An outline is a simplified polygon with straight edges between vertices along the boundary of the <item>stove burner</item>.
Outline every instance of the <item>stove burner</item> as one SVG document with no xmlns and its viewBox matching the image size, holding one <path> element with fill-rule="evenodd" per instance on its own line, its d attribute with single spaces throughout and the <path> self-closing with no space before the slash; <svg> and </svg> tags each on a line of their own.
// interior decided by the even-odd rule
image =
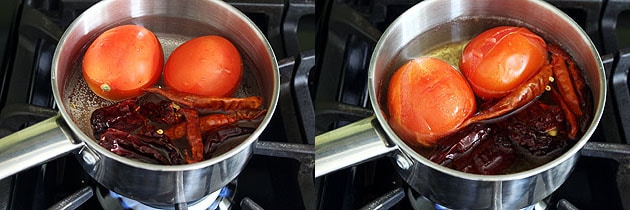
<svg viewBox="0 0 630 210">
<path fill-rule="evenodd" d="M 104 209 L 123 210 L 133 209 L 134 210 L 147 210 L 170 209 L 181 209 L 176 206 L 155 206 L 144 204 L 138 201 L 131 199 L 99 186 L 97 189 L 96 196 L 99 202 Z M 194 210 L 227 210 L 231 208 L 234 198 L 236 186 L 236 181 L 233 182 L 199 200 L 189 204 L 183 204 L 187 205 L 187 209 Z"/>
<path fill-rule="evenodd" d="M 426 210 L 430 209 L 441 210 L 449 210 L 451 209 L 441 205 L 433 202 L 421 195 L 420 195 L 409 188 L 407 188 L 407 196 L 414 210 Z M 551 199 L 547 198 L 539 202 L 530 206 L 520 209 L 521 210 L 544 210 L 549 209 L 548 204 Z M 563 205 L 572 205 L 568 201 L 562 199 Z M 560 203 L 557 205 L 561 205 Z"/>
</svg>

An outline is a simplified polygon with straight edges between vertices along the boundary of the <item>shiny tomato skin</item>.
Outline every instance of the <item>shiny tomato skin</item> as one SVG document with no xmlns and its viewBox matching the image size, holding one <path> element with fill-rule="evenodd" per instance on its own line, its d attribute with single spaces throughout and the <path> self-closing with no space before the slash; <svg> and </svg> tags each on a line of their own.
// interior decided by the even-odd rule
<svg viewBox="0 0 630 210">
<path fill-rule="evenodd" d="M 84 55 L 82 63 L 82 73 L 90 89 L 97 95 L 108 100 L 116 101 L 141 95 L 144 93 L 143 89 L 154 85 L 158 82 L 161 75 L 164 62 L 162 47 L 159 41 L 153 32 L 141 26 L 135 25 L 123 25 L 109 29 L 98 36 L 87 49 Z"/>
<path fill-rule="evenodd" d="M 228 40 L 221 36 L 209 35 L 194 38 L 182 44 L 173 51 L 166 63 L 164 73 L 164 81 L 166 86 L 182 92 L 214 97 L 224 97 L 231 96 L 238 87 L 242 76 L 243 66 L 240 54 L 236 47 Z"/>
<path fill-rule="evenodd" d="M 476 111 L 476 101 L 472 90 L 465 79 L 454 67 L 442 60 L 430 57 L 421 57 L 409 61 L 402 66 L 393 74 L 388 87 L 387 104 L 389 115 L 389 123 L 398 136 L 411 144 L 429 147 L 433 145 L 442 137 L 456 130 L 459 125 Z"/>
<path fill-rule="evenodd" d="M 461 71 L 466 77 L 470 84 L 475 94 L 482 99 L 492 99 L 499 98 L 507 94 L 537 73 L 547 59 L 546 43 L 543 39 L 526 28 L 509 26 L 499 26 L 485 31 L 473 38 L 466 46 L 463 51 L 459 66 Z"/>
</svg>

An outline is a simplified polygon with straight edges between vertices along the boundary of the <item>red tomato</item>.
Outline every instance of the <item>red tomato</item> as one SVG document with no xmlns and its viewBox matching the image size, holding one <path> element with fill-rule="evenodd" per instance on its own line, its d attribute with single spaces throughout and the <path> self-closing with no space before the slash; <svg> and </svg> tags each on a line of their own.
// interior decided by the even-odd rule
<svg viewBox="0 0 630 210">
<path fill-rule="evenodd" d="M 89 87 L 96 95 L 109 100 L 116 101 L 137 96 L 144 94 L 143 89 L 153 85 L 158 81 L 161 74 L 164 61 L 162 48 L 156 36 L 150 31 L 142 26 L 134 25 L 124 25 L 110 29 L 99 35 L 89 47 L 85 53 L 82 64 L 83 70 L 83 75 Z"/>
<path fill-rule="evenodd" d="M 526 28 L 507 26 L 500 26 L 483 32 L 472 39 L 465 47 L 461 58 L 459 67 L 468 80 L 476 95 L 483 99 L 490 99 L 502 97 L 520 85 L 532 76 L 538 72 L 547 59 L 546 43 L 543 39 Z"/>
<path fill-rule="evenodd" d="M 423 57 L 409 61 L 397 70 L 392 77 L 389 84 L 387 102 L 389 113 L 389 122 L 395 132 L 403 139 L 413 144 L 425 146 L 433 145 L 442 137 L 454 131 L 456 127 L 476 111 L 476 101 L 472 90 L 465 79 L 456 69 L 446 62 L 437 58 Z"/>
<path fill-rule="evenodd" d="M 182 44 L 174 50 L 167 61 L 164 72 L 164 81 L 166 86 L 182 92 L 190 93 L 208 96 L 222 97 L 232 95 L 237 88 L 242 76 L 242 63 L 240 55 L 235 46 L 228 40 L 220 36 L 211 35 L 194 38 Z"/>
</svg>

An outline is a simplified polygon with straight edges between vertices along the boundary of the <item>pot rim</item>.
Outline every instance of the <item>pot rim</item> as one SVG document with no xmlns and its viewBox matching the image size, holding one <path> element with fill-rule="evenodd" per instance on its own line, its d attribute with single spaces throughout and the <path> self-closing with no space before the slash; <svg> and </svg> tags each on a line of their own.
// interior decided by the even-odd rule
<svg viewBox="0 0 630 210">
<path fill-rule="evenodd" d="M 244 140 L 235 147 L 226 152 L 212 158 L 197 163 L 178 165 L 167 165 L 146 163 L 121 156 L 113 153 L 103 148 L 94 141 L 80 129 L 72 119 L 68 111 L 65 107 L 59 89 L 58 80 L 62 82 L 62 78 L 58 78 L 57 73 L 62 51 L 74 44 L 66 42 L 69 35 L 73 30 L 87 30 L 76 26 L 79 22 L 89 16 L 91 11 L 101 11 L 114 1 L 100 1 L 93 5 L 76 18 L 68 27 L 60 39 L 55 51 L 52 62 L 51 79 L 52 86 L 55 102 L 58 106 L 60 114 L 72 130 L 74 137 L 85 144 L 84 149 L 87 148 L 92 151 L 96 151 L 98 155 L 103 155 L 109 158 L 130 166 L 153 171 L 164 171 L 168 172 L 187 171 L 195 170 L 207 167 L 221 162 L 251 147 L 255 142 L 270 122 L 277 105 L 280 91 L 279 71 L 276 57 L 270 44 L 260 29 L 243 13 L 239 10 L 225 2 L 221 1 L 201 0 L 211 2 L 220 6 L 225 10 L 233 14 L 248 25 L 250 30 L 254 31 L 258 40 L 262 41 L 271 60 L 271 64 L 273 68 L 273 88 L 269 103 L 265 105 L 267 108 L 267 112 L 256 129 Z"/>
<path fill-rule="evenodd" d="M 558 157 L 542 165 L 535 168 L 515 173 L 499 175 L 484 175 L 468 173 L 449 168 L 438 164 L 429 160 L 416 152 L 399 138 L 388 123 L 384 112 L 380 108 L 377 90 L 380 81 L 375 79 L 375 65 L 377 58 L 381 57 L 381 49 L 388 43 L 384 43 L 394 31 L 392 27 L 388 27 L 379 39 L 371 57 L 368 75 L 368 88 L 371 104 L 374 110 L 375 115 L 390 141 L 392 141 L 399 151 L 424 165 L 436 170 L 452 176 L 474 181 L 489 181 L 491 182 L 516 180 L 534 176 L 549 170 L 566 161 L 578 153 L 594 133 L 602 116 L 604 108 L 607 89 L 606 82 L 605 71 L 600 57 L 595 46 L 586 34 L 572 18 L 550 4 L 543 1 L 533 0 L 525 0 L 530 2 L 553 12 L 580 34 L 581 41 L 587 42 L 590 47 L 590 52 L 597 61 L 597 64 L 599 81 L 596 81 L 602 86 L 597 94 L 600 98 L 593 98 L 594 102 L 594 115 L 589 127 L 581 138 L 568 150 Z M 438 0 L 425 0 L 415 5 L 406 11 L 390 24 L 397 25 L 404 20 L 402 17 L 407 13 L 412 13 L 422 7 Z M 451 17 L 452 20 L 462 17 Z M 591 85 L 595 81 L 590 81 Z"/>
</svg>

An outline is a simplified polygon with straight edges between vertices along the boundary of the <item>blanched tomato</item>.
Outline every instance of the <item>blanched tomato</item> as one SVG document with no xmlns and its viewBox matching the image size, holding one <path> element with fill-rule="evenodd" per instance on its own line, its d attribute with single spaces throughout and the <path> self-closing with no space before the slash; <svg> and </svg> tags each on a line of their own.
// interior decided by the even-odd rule
<svg viewBox="0 0 630 210">
<path fill-rule="evenodd" d="M 134 25 L 124 25 L 110 29 L 99 35 L 89 47 L 85 53 L 82 64 L 83 71 L 83 75 L 89 87 L 96 95 L 109 100 L 116 101 L 127 98 L 138 96 L 144 94 L 143 89 L 153 85 L 158 81 L 161 74 L 164 61 L 162 48 L 156 36 L 150 31 L 142 26 Z"/>
<path fill-rule="evenodd" d="M 507 94 L 538 72 L 539 68 L 543 65 L 547 58 L 546 42 L 543 39 L 526 28 L 507 26 L 500 26 L 485 31 L 473 38 L 465 47 L 461 58 L 459 67 L 468 80 L 476 95 L 483 99 L 489 99 L 498 98 Z"/>
<path fill-rule="evenodd" d="M 474 94 L 464 77 L 453 67 L 445 61 L 430 57 L 421 57 L 408 62 L 398 69 L 391 78 L 388 89 L 387 103 L 388 107 L 390 124 L 396 133 L 402 138 L 416 145 L 429 146 L 434 145 L 438 139 L 454 131 L 456 127 L 476 111 L 476 103 Z"/>
<path fill-rule="evenodd" d="M 223 97 L 232 95 L 238 87 L 242 76 L 242 63 L 240 55 L 235 46 L 228 40 L 220 36 L 211 35 L 194 38 L 184 43 L 175 49 L 170 56 L 167 61 L 164 72 L 164 82 L 167 87 L 183 92 L 209 96 Z"/>
</svg>

